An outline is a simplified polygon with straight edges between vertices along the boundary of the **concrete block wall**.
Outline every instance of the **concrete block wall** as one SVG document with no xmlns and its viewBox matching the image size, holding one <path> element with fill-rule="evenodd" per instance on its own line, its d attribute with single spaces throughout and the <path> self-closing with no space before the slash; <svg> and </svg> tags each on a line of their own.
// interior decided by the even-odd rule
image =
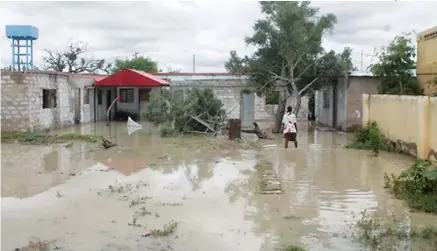
<svg viewBox="0 0 437 251">
<path fill-rule="evenodd" d="M 75 113 L 74 109 L 75 105 L 76 95 L 73 88 L 68 83 L 70 77 L 56 74 L 30 74 L 26 76 L 26 84 L 28 84 L 29 90 L 28 94 L 29 96 L 30 126 L 31 131 L 52 128 L 57 128 L 72 125 L 74 124 L 74 119 Z M 56 98 L 57 104 L 56 108 L 49 108 L 43 109 L 43 89 L 57 89 Z"/>
<path fill-rule="evenodd" d="M 65 73 L 34 71 L 23 72 L 11 71 L 1 71 L 1 117 L 2 131 L 30 131 L 59 128 L 74 124 L 75 110 L 75 106 L 80 100 L 81 118 L 81 122 L 89 122 L 91 119 L 90 111 L 91 105 L 83 106 L 84 86 L 92 83 L 92 80 L 77 80 L 73 75 Z M 43 89 L 56 89 L 56 96 L 57 108 L 51 108 L 43 109 Z M 77 89 L 81 89 L 79 98 Z"/>
<path fill-rule="evenodd" d="M 171 81 L 171 89 L 174 91 L 182 90 L 194 87 L 201 88 L 211 88 L 216 96 L 222 101 L 225 110 L 229 118 L 240 118 L 240 111 L 241 93 L 242 89 L 246 86 L 246 80 L 242 79 L 228 79 L 224 80 L 208 79 L 203 80 L 179 80 Z M 255 120 L 262 120 L 273 119 L 275 115 L 273 115 L 266 110 L 265 97 L 259 97 L 255 95 L 254 107 L 255 115 Z"/>
<path fill-rule="evenodd" d="M 1 71 L 1 127 L 2 131 L 26 131 L 29 127 L 30 121 L 28 87 L 28 85 L 24 83 L 24 76 L 19 72 L 10 72 L 10 74 L 5 74 Z"/>
</svg>

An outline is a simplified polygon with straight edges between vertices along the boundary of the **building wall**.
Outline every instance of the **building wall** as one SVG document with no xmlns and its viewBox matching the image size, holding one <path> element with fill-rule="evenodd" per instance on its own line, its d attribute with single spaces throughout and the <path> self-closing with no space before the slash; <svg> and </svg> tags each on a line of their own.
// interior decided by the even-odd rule
<svg viewBox="0 0 437 251">
<path fill-rule="evenodd" d="M 328 87 L 324 89 L 316 91 L 315 94 L 315 98 L 316 102 L 315 105 L 318 109 L 315 109 L 316 113 L 316 122 L 320 124 L 328 126 L 332 126 L 333 124 L 333 104 L 332 99 L 333 93 L 333 89 Z M 325 102 L 326 97 L 328 99 L 328 103 L 326 103 L 327 106 L 324 105 L 326 101 Z M 323 93 L 325 92 L 326 94 Z"/>
<path fill-rule="evenodd" d="M 28 91 L 29 87 L 28 85 L 24 83 L 25 77 L 19 72 L 6 72 L 2 71 L 1 74 L 1 131 L 25 131 L 29 129 L 30 122 L 29 101 Z"/>
<path fill-rule="evenodd" d="M 369 94 L 373 94 L 377 93 L 377 87 L 380 82 L 380 80 L 374 77 L 368 76 L 358 76 L 350 75 L 347 77 L 340 77 L 337 83 L 336 94 L 335 96 L 333 87 L 327 87 L 323 90 L 319 90 L 315 92 L 315 97 L 316 101 L 315 105 L 316 119 L 317 123 L 338 129 L 344 131 L 353 131 L 362 125 L 362 94 L 366 93 Z M 328 107 L 324 107 L 324 98 L 328 98 Z M 334 120 L 334 104 L 336 107 L 336 117 Z M 325 96 L 323 92 L 327 92 Z"/>
<path fill-rule="evenodd" d="M 429 159 L 433 160 L 437 160 L 437 97 L 433 97 L 429 99 L 429 124 L 428 128 L 429 132 L 429 141 L 428 139 L 429 145 Z"/>
<path fill-rule="evenodd" d="M 349 88 L 353 86 L 349 84 L 355 82 L 356 78 L 348 77 L 349 78 L 344 77 L 340 77 L 338 80 L 336 89 L 337 95 L 336 94 L 337 101 L 332 104 L 337 106 L 336 123 L 336 127 L 342 131 L 346 131 L 347 123 L 347 111 L 348 107 L 347 105 L 348 97 L 347 93 Z"/>
<path fill-rule="evenodd" d="M 176 79 L 178 80 L 171 81 L 171 88 L 173 91 L 182 90 L 193 87 L 202 88 L 211 88 L 218 99 L 222 101 L 224 108 L 227 113 L 229 118 L 240 118 L 240 109 L 241 93 L 242 89 L 246 86 L 246 80 L 242 79 L 213 79 L 207 78 L 203 80 L 199 79 L 193 80 L 189 79 L 183 80 Z M 265 101 L 265 97 L 259 97 L 255 94 L 254 104 L 255 120 L 260 120 L 273 119 L 275 114 L 270 113 L 266 108 Z"/>
<path fill-rule="evenodd" d="M 349 86 L 347 90 L 347 96 L 346 111 L 347 123 L 345 127 L 345 131 L 353 131 L 358 127 L 362 125 L 362 94 L 378 94 L 377 88 L 380 83 L 380 79 L 373 77 L 352 77 L 349 82 Z"/>
<path fill-rule="evenodd" d="M 1 113 L 2 131 L 30 131 L 57 128 L 73 125 L 75 116 L 80 114 L 81 122 L 89 122 L 90 106 L 83 106 L 83 90 L 80 86 L 84 85 L 89 82 L 82 80 L 75 79 L 71 74 L 51 72 L 33 71 L 26 72 L 6 71 L 1 71 L 1 86 L 2 90 L 1 95 L 2 99 L 1 104 Z M 56 89 L 56 102 L 57 104 L 55 108 L 43 108 L 43 89 Z"/>
<path fill-rule="evenodd" d="M 432 84 L 437 76 L 437 26 L 436 26 L 417 35 L 417 74 L 421 85 L 424 89 L 426 95 L 432 95 L 437 93 L 437 85 L 432 85 Z"/>
<path fill-rule="evenodd" d="M 368 95 L 364 94 L 362 98 L 363 103 L 363 123 L 370 121 L 376 121 L 383 131 L 386 137 L 395 144 L 398 148 L 415 156 L 425 159 L 429 159 L 436 160 L 437 144 L 437 98 L 432 98 L 425 96 L 381 95 Z"/>
<path fill-rule="evenodd" d="M 93 94 L 93 89 L 88 89 L 84 88 L 93 84 L 94 84 L 94 80 L 89 78 L 86 78 L 75 75 L 76 76 L 70 77 L 70 83 L 72 87 L 76 89 L 80 89 L 80 122 L 83 123 L 89 123 L 93 121 L 93 111 L 92 111 L 94 99 Z M 88 91 L 88 95 L 86 94 Z M 78 102 L 77 99 L 76 102 Z"/>
</svg>

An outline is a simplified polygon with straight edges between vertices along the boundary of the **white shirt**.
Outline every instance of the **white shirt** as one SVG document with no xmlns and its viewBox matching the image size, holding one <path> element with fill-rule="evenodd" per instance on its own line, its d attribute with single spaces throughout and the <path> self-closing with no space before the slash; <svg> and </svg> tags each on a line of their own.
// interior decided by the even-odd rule
<svg viewBox="0 0 437 251">
<path fill-rule="evenodd" d="M 286 112 L 283 117 L 282 122 L 284 125 L 283 134 L 290 133 L 296 133 L 297 131 L 295 127 L 295 123 L 297 123 L 296 115 L 292 113 L 288 113 Z"/>
</svg>

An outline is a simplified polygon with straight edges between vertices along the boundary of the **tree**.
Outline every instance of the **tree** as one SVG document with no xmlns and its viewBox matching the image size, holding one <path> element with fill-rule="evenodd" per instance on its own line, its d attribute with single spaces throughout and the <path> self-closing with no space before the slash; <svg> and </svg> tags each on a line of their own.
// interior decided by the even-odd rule
<svg viewBox="0 0 437 251">
<path fill-rule="evenodd" d="M 231 51 L 231 59 L 224 65 L 227 69 L 233 71 L 243 69 L 249 73 L 249 81 L 258 91 L 266 92 L 279 86 L 286 87 L 288 95 L 280 97 L 279 107 L 274 132 L 279 132 L 282 116 L 285 111 L 286 97 L 293 95 L 296 101 L 294 110 L 297 114 L 300 109 L 301 96 L 305 94 L 309 89 L 332 83 L 331 78 L 345 71 L 351 70 L 350 49 L 346 48 L 339 56 L 333 51 L 326 53 L 321 45 L 323 35 L 327 32 L 332 30 L 337 18 L 332 14 L 318 16 L 318 9 L 310 7 L 310 2 L 260 2 L 262 12 L 266 17 L 256 21 L 253 28 L 255 34 L 245 39 L 246 44 L 255 46 L 257 49 L 252 56 L 242 59 L 235 53 Z"/>
<path fill-rule="evenodd" d="M 113 73 L 117 72 L 125 68 L 129 68 L 131 69 L 138 70 L 146 72 L 158 72 L 158 64 L 150 58 L 149 57 L 139 56 L 139 52 L 135 52 L 131 58 L 127 58 L 123 60 L 119 59 L 116 59 L 114 68 L 112 69 L 112 73 Z"/>
<path fill-rule="evenodd" d="M 248 68 L 249 59 L 246 55 L 244 58 L 240 58 L 235 50 L 232 50 L 230 53 L 230 58 L 225 64 L 225 69 L 229 72 L 235 73 L 238 74 L 244 74 L 248 73 L 249 69 Z"/>
<path fill-rule="evenodd" d="M 397 36 L 387 47 L 383 47 L 378 54 L 379 62 L 370 66 L 371 72 L 376 76 L 380 77 L 381 81 L 380 85 L 378 87 L 378 92 L 382 94 L 419 95 L 423 95 L 423 90 L 414 74 L 416 68 L 416 64 L 414 58 L 416 54 L 416 49 L 412 44 L 411 39 L 406 36 Z"/>
<path fill-rule="evenodd" d="M 108 73 L 110 68 L 111 68 L 111 64 L 105 64 L 105 59 L 86 59 L 80 56 L 87 51 L 87 43 L 79 41 L 70 41 L 67 50 L 63 52 L 55 52 L 47 49 L 44 51 L 48 54 L 43 57 L 44 68 L 48 70 L 52 70 L 60 72 L 81 73 L 89 73 L 93 74 L 97 73 L 101 71 Z"/>
</svg>

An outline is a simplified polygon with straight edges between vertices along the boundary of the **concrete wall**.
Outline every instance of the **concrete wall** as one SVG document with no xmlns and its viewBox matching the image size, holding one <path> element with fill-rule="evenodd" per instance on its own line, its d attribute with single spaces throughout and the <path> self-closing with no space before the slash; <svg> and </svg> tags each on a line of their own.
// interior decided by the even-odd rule
<svg viewBox="0 0 437 251">
<path fill-rule="evenodd" d="M 336 90 L 331 86 L 327 87 L 323 90 L 319 90 L 315 92 L 315 103 L 316 121 L 317 123 L 331 127 L 335 127 L 340 130 L 345 131 L 352 131 L 361 126 L 362 120 L 362 94 L 373 94 L 377 93 L 377 87 L 381 81 L 375 77 L 367 76 L 355 76 L 351 75 L 347 77 L 339 77 Z M 324 108 L 324 99 L 326 96 L 329 100 L 329 106 Z M 324 98 L 323 92 L 326 90 L 327 94 Z M 336 107 L 336 114 L 334 114 L 334 104 Z M 334 90 L 337 93 L 334 95 Z"/>
<path fill-rule="evenodd" d="M 432 84 L 437 76 L 437 35 L 434 34 L 437 32 L 437 26 L 436 26 L 417 35 L 417 70 L 416 72 L 420 83 L 425 92 L 425 95 L 432 95 L 437 93 L 437 85 Z"/>
<path fill-rule="evenodd" d="M 235 79 L 226 79 L 222 80 L 210 79 L 205 79 L 203 80 L 179 80 L 171 81 L 171 88 L 173 91 L 182 90 L 192 87 L 203 88 L 209 88 L 213 89 L 214 94 L 223 102 L 224 108 L 227 113 L 229 118 L 240 118 L 240 109 L 241 93 L 242 89 L 246 86 L 245 80 Z M 274 115 L 266 110 L 265 97 L 259 97 L 255 95 L 254 105 L 255 107 L 255 120 L 260 120 L 273 119 Z"/>
<path fill-rule="evenodd" d="M 31 131 L 63 127 L 73 125 L 75 116 L 80 116 L 82 123 L 89 122 L 91 118 L 90 111 L 90 105 L 84 105 L 84 91 L 83 86 L 93 82 L 89 79 L 74 78 L 71 74 L 51 72 L 33 71 L 26 72 L 8 71 L 1 71 L 1 115 L 2 131 Z M 43 89 L 56 89 L 56 102 L 57 104 L 55 108 L 43 108 Z"/>
<path fill-rule="evenodd" d="M 415 156 L 425 159 L 437 160 L 437 98 L 430 98 L 426 96 L 378 95 L 369 95 L 365 94 L 362 96 L 363 112 L 363 123 L 370 121 L 376 121 L 379 125 L 388 139 L 396 144 L 396 147 Z"/>
<path fill-rule="evenodd" d="M 346 131 L 353 131 L 358 127 L 362 125 L 362 94 L 377 94 L 378 92 L 377 88 L 380 83 L 380 79 L 372 77 L 353 77 L 349 82 L 349 86 L 347 90 L 346 112 L 346 116 L 347 122 L 345 128 Z"/>
</svg>

